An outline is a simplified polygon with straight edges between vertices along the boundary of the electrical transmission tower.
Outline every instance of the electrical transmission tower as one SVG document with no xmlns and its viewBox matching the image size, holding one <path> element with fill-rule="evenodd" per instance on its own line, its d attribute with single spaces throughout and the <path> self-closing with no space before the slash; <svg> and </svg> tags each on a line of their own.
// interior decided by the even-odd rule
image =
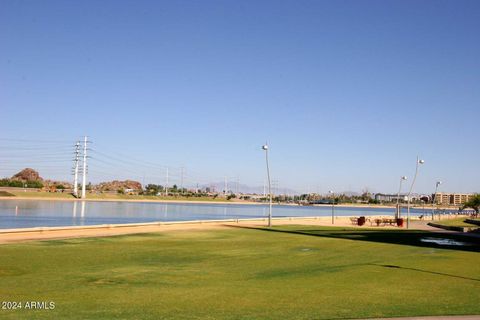
<svg viewBox="0 0 480 320">
<path fill-rule="evenodd" d="M 75 150 L 74 155 L 75 153 L 74 166 L 74 181 L 73 192 L 74 196 L 78 198 L 78 175 L 79 165 L 80 147 L 80 143 L 78 140 L 75 145 Z"/>
<path fill-rule="evenodd" d="M 224 194 L 226 195 L 228 192 L 228 183 L 226 175 L 224 178 Z"/>
<path fill-rule="evenodd" d="M 166 176 L 165 191 L 165 196 L 168 196 L 168 190 L 169 174 L 169 169 L 167 166 L 166 171 Z"/>
<path fill-rule="evenodd" d="M 84 199 L 86 198 L 86 190 L 87 170 L 87 148 L 88 138 L 86 135 L 84 138 L 83 158 L 83 168 L 82 173 L 83 177 L 82 182 L 82 193 L 81 198 Z"/>
<path fill-rule="evenodd" d="M 183 167 L 181 167 L 181 184 L 180 189 L 181 187 L 181 192 L 183 195 L 183 191 L 184 187 L 183 188 L 184 182 L 184 172 L 185 168 Z"/>
<path fill-rule="evenodd" d="M 272 180 L 272 191 L 273 195 L 276 195 L 277 194 L 279 190 L 278 191 L 279 187 L 279 181 L 277 180 Z"/>
</svg>

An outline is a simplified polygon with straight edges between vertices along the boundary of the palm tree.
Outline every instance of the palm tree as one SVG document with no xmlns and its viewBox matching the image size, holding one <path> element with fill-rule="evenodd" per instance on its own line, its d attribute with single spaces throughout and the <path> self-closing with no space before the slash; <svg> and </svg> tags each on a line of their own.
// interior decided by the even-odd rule
<svg viewBox="0 0 480 320">
<path fill-rule="evenodd" d="M 462 210 L 466 208 L 471 208 L 475 210 L 475 216 L 478 216 L 480 209 L 480 194 L 476 194 L 471 198 L 462 206 Z"/>
</svg>

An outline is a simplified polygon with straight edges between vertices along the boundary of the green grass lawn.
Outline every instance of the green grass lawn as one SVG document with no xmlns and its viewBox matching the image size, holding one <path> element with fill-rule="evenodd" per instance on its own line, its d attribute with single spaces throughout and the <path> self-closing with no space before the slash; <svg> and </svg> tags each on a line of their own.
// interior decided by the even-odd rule
<svg viewBox="0 0 480 320">
<path fill-rule="evenodd" d="M 1 195 L 3 196 L 20 198 L 25 197 L 45 198 L 49 198 L 72 199 L 73 201 L 74 197 L 69 193 L 51 192 L 43 192 L 33 191 L 26 189 L 26 191 L 18 190 L 13 191 L 11 190 L 8 191 L 9 195 Z"/>
<path fill-rule="evenodd" d="M 34 242 L 0 246 L 0 296 L 2 301 L 55 301 L 56 309 L 47 311 L 33 310 L 0 311 L 0 319 L 329 319 L 429 315 L 480 314 L 479 294 L 480 290 L 480 244 L 478 239 L 411 231 L 360 230 L 306 226 L 288 226 L 262 230 L 235 228 L 207 231 L 183 231 L 99 238 Z M 445 248 L 420 239 L 446 237 L 472 242 L 470 246 Z"/>
<path fill-rule="evenodd" d="M 458 218 L 445 220 L 434 221 L 435 224 L 438 224 L 446 226 L 468 227 L 476 227 L 475 225 L 463 222 L 469 218 L 464 217 L 460 217 L 462 218 Z"/>
</svg>

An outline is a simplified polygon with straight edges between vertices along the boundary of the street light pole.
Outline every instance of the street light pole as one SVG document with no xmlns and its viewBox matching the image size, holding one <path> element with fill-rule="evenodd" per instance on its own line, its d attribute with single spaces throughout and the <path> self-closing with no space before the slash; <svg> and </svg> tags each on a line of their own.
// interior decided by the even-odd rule
<svg viewBox="0 0 480 320">
<path fill-rule="evenodd" d="M 268 223 L 268 227 L 271 227 L 272 225 L 272 202 L 271 183 L 270 174 L 268 156 L 268 148 L 269 150 L 268 144 L 266 144 L 262 146 L 262 148 L 265 152 L 266 160 L 266 165 L 268 182 L 269 202 L 269 212 Z"/>
<path fill-rule="evenodd" d="M 329 192 L 332 196 L 332 224 L 334 224 L 335 211 L 334 211 L 335 195 L 333 191 L 331 189 Z"/>
<path fill-rule="evenodd" d="M 417 177 L 419 165 L 422 164 L 424 164 L 425 161 L 421 159 L 417 156 L 416 167 L 415 173 L 410 189 L 408 194 L 407 213 L 407 229 L 409 228 L 410 220 L 410 211 L 411 193 L 412 191 Z"/>
<path fill-rule="evenodd" d="M 396 206 L 397 210 L 396 214 L 396 218 L 400 218 L 400 213 L 399 200 L 402 184 L 403 181 L 406 180 L 407 180 L 407 176 L 402 176 L 400 179 L 400 183 L 399 190 L 397 196 L 397 201 Z"/>
<path fill-rule="evenodd" d="M 442 181 L 437 181 L 436 184 L 436 186 L 434 194 L 432 198 L 432 221 L 434 220 L 435 208 L 436 196 L 438 189 L 439 185 L 442 184 Z"/>
</svg>

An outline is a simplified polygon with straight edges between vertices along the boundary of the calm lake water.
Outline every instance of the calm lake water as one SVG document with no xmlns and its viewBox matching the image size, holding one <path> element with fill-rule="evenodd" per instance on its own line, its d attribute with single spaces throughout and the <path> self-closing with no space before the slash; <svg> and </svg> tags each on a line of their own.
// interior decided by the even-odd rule
<svg viewBox="0 0 480 320">
<path fill-rule="evenodd" d="M 0 200 L 0 229 L 36 227 L 67 226 L 106 224 L 139 223 L 144 222 L 169 221 L 208 220 L 227 219 L 258 218 L 268 216 L 268 205 L 241 205 L 204 203 L 206 204 L 133 202 L 105 202 L 55 201 L 15 200 Z M 278 205 L 273 207 L 273 217 L 324 216 L 331 216 L 332 211 L 331 207 L 293 206 Z M 394 209 L 372 208 L 355 208 L 335 207 L 335 216 L 390 215 L 394 215 Z M 412 209 L 410 214 L 415 215 L 423 214 L 424 210 Z"/>
</svg>

